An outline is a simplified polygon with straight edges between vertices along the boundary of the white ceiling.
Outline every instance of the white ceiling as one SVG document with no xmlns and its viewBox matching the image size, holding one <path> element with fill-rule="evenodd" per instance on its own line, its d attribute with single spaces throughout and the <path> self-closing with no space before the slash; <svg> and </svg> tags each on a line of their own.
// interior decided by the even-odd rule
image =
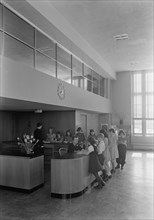
<svg viewBox="0 0 154 220">
<path fill-rule="evenodd" d="M 127 71 L 136 70 L 153 69 L 153 24 L 154 4 L 153 0 L 88 0 L 90 1 L 82 0 L 60 0 L 52 1 L 54 0 L 49 0 L 50 2 L 57 10 L 79 33 L 102 57 L 113 68 L 115 72 Z M 115 41 L 114 37 L 116 35 L 120 35 L 123 34 L 128 34 L 128 39 Z"/>
</svg>

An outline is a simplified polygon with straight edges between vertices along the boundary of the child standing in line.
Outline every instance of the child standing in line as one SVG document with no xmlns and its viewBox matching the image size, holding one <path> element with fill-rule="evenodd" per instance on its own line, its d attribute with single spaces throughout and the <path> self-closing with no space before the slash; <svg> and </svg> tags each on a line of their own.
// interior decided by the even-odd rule
<svg viewBox="0 0 154 220">
<path fill-rule="evenodd" d="M 112 176 L 111 171 L 111 158 L 109 149 L 109 145 L 108 134 L 106 130 L 104 129 L 102 129 L 101 132 L 104 136 L 105 150 L 103 153 L 105 158 L 104 165 L 105 170 L 108 177 L 109 180 Z"/>
<path fill-rule="evenodd" d="M 121 129 L 119 132 L 118 137 L 118 144 L 119 158 L 117 160 L 118 166 L 117 164 L 116 169 L 120 168 L 120 164 L 121 166 L 121 171 L 123 168 L 125 163 L 126 155 L 126 151 L 127 143 L 126 136 L 125 132 Z"/>
<path fill-rule="evenodd" d="M 95 177 L 98 183 L 98 185 L 94 188 L 101 189 L 102 189 L 103 186 L 105 186 L 105 183 L 101 177 L 98 172 L 101 171 L 101 166 L 98 156 L 97 148 L 97 144 L 95 140 L 93 139 L 91 139 L 90 142 L 90 146 L 88 147 L 89 157 L 89 172 L 93 174 Z"/>
<path fill-rule="evenodd" d="M 105 167 L 105 156 L 104 154 L 106 146 L 105 145 L 104 139 L 104 135 L 105 134 L 101 133 L 97 135 L 98 144 L 97 147 L 98 157 L 101 164 L 102 176 L 102 177 L 105 182 L 108 181 L 109 177 L 107 174 Z"/>
<path fill-rule="evenodd" d="M 119 157 L 118 153 L 117 142 L 117 136 L 114 129 L 112 128 L 110 128 L 109 131 L 109 149 L 111 158 L 112 168 L 111 173 L 115 173 L 116 159 L 117 158 Z"/>
</svg>

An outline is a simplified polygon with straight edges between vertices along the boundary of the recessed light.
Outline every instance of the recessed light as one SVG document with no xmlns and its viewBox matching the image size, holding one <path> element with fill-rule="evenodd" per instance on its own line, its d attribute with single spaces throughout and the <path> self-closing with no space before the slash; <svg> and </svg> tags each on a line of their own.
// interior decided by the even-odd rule
<svg viewBox="0 0 154 220">
<path fill-rule="evenodd" d="M 138 65 L 139 63 L 139 61 L 133 61 L 129 63 L 132 65 Z"/>
<path fill-rule="evenodd" d="M 116 35 L 112 37 L 116 40 L 123 40 L 128 39 L 128 35 L 126 34 L 122 34 L 120 35 Z"/>
</svg>

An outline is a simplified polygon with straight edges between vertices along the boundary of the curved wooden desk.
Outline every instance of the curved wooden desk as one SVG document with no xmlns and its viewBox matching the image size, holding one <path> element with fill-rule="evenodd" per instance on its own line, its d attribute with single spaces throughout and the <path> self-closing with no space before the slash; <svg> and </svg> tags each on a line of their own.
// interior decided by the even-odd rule
<svg viewBox="0 0 154 220">
<path fill-rule="evenodd" d="M 66 197 L 68 196 L 69 197 L 78 196 L 82 194 L 88 186 L 89 185 L 95 180 L 94 176 L 88 172 L 89 166 L 89 156 L 87 155 L 74 155 L 76 154 L 72 155 L 72 158 L 66 159 L 51 159 L 51 196 L 61 197 L 65 195 Z"/>
</svg>

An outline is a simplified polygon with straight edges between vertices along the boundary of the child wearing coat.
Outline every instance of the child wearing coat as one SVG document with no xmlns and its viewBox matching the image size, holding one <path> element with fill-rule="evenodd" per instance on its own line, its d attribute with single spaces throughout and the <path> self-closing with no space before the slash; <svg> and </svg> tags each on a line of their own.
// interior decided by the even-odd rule
<svg viewBox="0 0 154 220">
<path fill-rule="evenodd" d="M 98 183 L 98 185 L 94 188 L 102 189 L 102 188 L 105 184 L 103 180 L 99 174 L 98 172 L 101 171 L 101 164 L 98 157 L 97 146 L 96 141 L 93 139 L 91 139 L 90 142 L 90 146 L 88 147 L 89 155 L 89 172 L 93 174 L 95 177 Z"/>
<path fill-rule="evenodd" d="M 126 150 L 127 144 L 126 135 L 124 131 L 124 130 L 121 129 L 119 132 L 118 137 L 118 146 L 119 158 L 117 158 L 117 162 L 118 164 L 116 167 L 117 169 L 120 168 L 120 164 L 121 166 L 121 171 L 124 167 L 126 156 Z"/>
<path fill-rule="evenodd" d="M 109 131 L 109 148 L 111 159 L 112 168 L 111 173 L 115 173 L 116 161 L 117 158 L 119 158 L 117 144 L 117 139 L 118 139 L 114 129 L 112 128 L 110 128 Z"/>
<path fill-rule="evenodd" d="M 104 163 L 104 168 L 108 178 L 109 180 L 112 176 L 111 171 L 111 158 L 109 148 L 109 140 L 107 131 L 104 129 L 102 129 L 101 132 L 104 136 L 105 149 L 103 153 L 105 158 Z"/>
</svg>

